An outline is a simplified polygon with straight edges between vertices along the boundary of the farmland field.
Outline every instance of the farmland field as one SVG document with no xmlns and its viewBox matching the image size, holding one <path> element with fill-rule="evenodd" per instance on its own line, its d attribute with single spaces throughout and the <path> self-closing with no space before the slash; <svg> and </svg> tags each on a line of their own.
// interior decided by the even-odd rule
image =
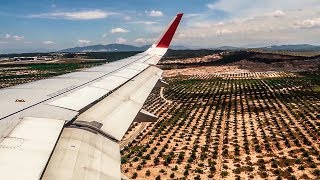
<svg viewBox="0 0 320 180">
<path fill-rule="evenodd" d="M 228 52 L 222 53 L 214 51 L 169 51 L 168 55 L 159 63 L 159 67 L 165 70 L 163 75 L 170 86 L 163 89 L 155 88 L 144 105 L 144 109 L 158 116 L 159 120 L 155 123 L 138 123 L 134 122 L 120 143 L 122 158 L 121 170 L 128 177 L 134 179 L 270 179 L 320 179 L 320 131 L 320 56 L 292 56 L 267 53 L 240 52 Z M 58 62 L 46 63 L 0 64 L 0 89 L 16 85 L 80 70 L 105 63 L 105 61 L 93 61 L 69 60 Z M 112 58 L 130 55 L 121 53 Z M 93 54 L 98 57 L 103 54 Z"/>
<path fill-rule="evenodd" d="M 103 64 L 103 62 L 95 61 L 91 62 L 81 63 L 71 63 L 57 64 L 59 63 L 53 64 L 34 64 L 14 65 L 16 64 L 10 65 L 0 65 L 0 88 L 4 88 L 9 87 L 20 84 L 31 82 L 42 79 L 60 75 L 72 72 L 81 70 L 85 68 L 89 68 L 95 66 Z"/>
<path fill-rule="evenodd" d="M 171 85 L 163 91 L 165 99 L 159 96 L 160 89 L 155 89 L 143 107 L 160 118 L 156 123 L 134 123 L 124 139 L 128 139 L 136 131 L 142 131 L 131 143 L 127 143 L 121 152 L 122 156 L 122 172 L 130 178 L 145 179 L 173 179 L 177 178 L 190 179 L 220 179 L 224 178 L 235 179 L 259 179 L 263 178 L 270 179 L 320 179 L 320 131 L 320 72 L 299 73 L 269 72 L 257 73 L 215 73 L 204 75 L 170 77 L 166 79 Z"/>
</svg>

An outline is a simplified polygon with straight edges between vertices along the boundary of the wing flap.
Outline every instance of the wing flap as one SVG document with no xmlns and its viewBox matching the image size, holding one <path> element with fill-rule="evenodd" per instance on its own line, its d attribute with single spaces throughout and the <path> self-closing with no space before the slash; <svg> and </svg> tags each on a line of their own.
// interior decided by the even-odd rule
<svg viewBox="0 0 320 180">
<path fill-rule="evenodd" d="M 99 122 L 103 124 L 101 130 L 118 140 L 121 140 L 133 120 L 140 110 L 144 102 L 157 82 L 161 76 L 162 70 L 152 66 L 128 82 L 117 90 L 101 101 L 96 104 L 86 111 L 81 114 L 76 120 L 89 122 L 94 121 Z"/>
<path fill-rule="evenodd" d="M 64 129 L 57 145 L 43 176 L 43 179 L 116 179 L 120 180 L 120 151 L 119 144 L 108 139 L 102 136 L 88 131 L 84 131 L 80 129 L 70 128 Z"/>
<path fill-rule="evenodd" d="M 40 178 L 50 156 L 61 131 L 64 125 L 64 121 L 53 119 L 49 119 L 29 117 L 25 117 L 9 135 L 1 142 L 0 147 L 0 161 L 1 177 L 10 177 L 10 179 L 40 179 Z M 13 171 L 15 168 L 19 172 Z"/>
</svg>

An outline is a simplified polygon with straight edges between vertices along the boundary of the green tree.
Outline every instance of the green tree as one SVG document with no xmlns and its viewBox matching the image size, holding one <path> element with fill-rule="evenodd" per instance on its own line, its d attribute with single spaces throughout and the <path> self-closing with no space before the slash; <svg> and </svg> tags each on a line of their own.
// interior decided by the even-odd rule
<svg viewBox="0 0 320 180">
<path fill-rule="evenodd" d="M 145 174 L 146 176 L 150 176 L 151 173 L 150 170 L 147 170 Z"/>
</svg>

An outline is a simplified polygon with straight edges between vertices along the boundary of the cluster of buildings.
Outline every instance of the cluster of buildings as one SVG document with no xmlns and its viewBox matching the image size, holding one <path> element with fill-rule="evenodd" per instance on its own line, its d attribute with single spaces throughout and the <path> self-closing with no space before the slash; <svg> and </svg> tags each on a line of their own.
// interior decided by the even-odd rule
<svg viewBox="0 0 320 180">
<path fill-rule="evenodd" d="M 65 55 L 65 53 L 51 53 L 47 55 L 28 56 L 22 56 L 10 57 L 6 57 L 0 58 L 0 61 L 49 61 L 53 60 L 58 59 Z"/>
<path fill-rule="evenodd" d="M 35 56 L 33 57 L 15 57 L 11 58 L 11 60 L 18 61 L 48 61 L 53 60 L 54 57 L 50 56 Z"/>
</svg>

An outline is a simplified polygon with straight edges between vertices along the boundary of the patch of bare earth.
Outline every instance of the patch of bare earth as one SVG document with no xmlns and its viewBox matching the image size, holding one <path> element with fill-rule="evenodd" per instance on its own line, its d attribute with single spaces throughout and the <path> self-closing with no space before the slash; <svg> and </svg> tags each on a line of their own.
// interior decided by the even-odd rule
<svg viewBox="0 0 320 180">
<path fill-rule="evenodd" d="M 241 69 L 237 66 L 229 65 L 231 66 L 206 66 L 194 67 L 179 69 L 165 70 L 163 74 L 164 77 L 187 76 L 202 75 L 217 73 L 244 73 L 249 72 L 249 70 Z"/>
</svg>

